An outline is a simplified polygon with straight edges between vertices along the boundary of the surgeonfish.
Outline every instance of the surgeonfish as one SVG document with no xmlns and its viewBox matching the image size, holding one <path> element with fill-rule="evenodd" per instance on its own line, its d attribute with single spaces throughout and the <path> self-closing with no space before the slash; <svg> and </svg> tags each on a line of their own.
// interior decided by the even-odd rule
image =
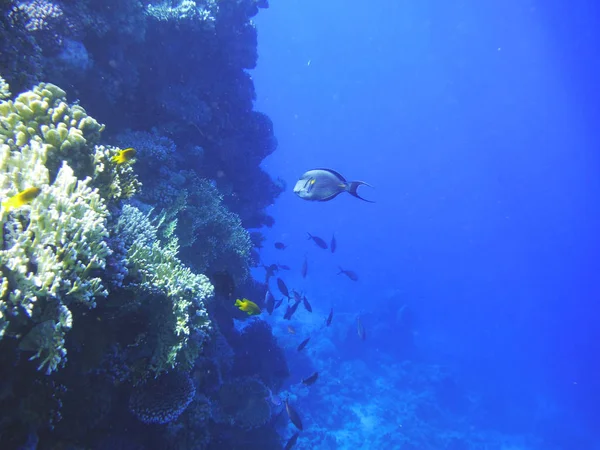
<svg viewBox="0 0 600 450">
<path fill-rule="evenodd" d="M 335 237 L 335 235 L 332 235 L 332 238 L 330 244 L 330 249 L 332 253 L 335 253 L 335 251 L 337 247 L 337 243 Z"/>
<path fill-rule="evenodd" d="M 340 267 L 339 266 L 340 272 L 338 272 L 338 275 L 342 274 L 346 275 L 349 279 L 353 281 L 357 281 L 358 279 L 358 275 L 354 272 L 350 270 L 345 270 Z"/>
<path fill-rule="evenodd" d="M 31 187 L 22 191 L 2 202 L 2 208 L 9 212 L 15 208 L 19 208 L 25 205 L 29 204 L 41 193 L 41 189 L 36 187 Z"/>
<path fill-rule="evenodd" d="M 290 270 L 290 267 L 289 266 L 284 264 L 280 264 L 278 263 L 277 265 L 279 269 L 284 270 Z"/>
<path fill-rule="evenodd" d="M 330 326 L 331 323 L 333 318 L 333 308 L 331 308 L 330 312 L 326 321 L 326 325 L 327 327 Z"/>
<path fill-rule="evenodd" d="M 306 378 L 301 380 L 301 382 L 307 386 L 309 386 L 313 384 L 317 381 L 318 377 L 318 372 L 314 372 L 312 375 Z"/>
<path fill-rule="evenodd" d="M 310 337 L 309 337 L 304 340 L 298 345 L 297 350 L 299 352 L 303 350 L 306 346 L 310 340 Z"/>
<path fill-rule="evenodd" d="M 293 190 L 301 199 L 312 201 L 327 201 L 331 200 L 341 193 L 346 192 L 364 201 L 374 203 L 374 202 L 361 197 L 357 192 L 358 187 L 362 185 L 372 187 L 367 183 L 360 181 L 352 181 L 348 182 L 342 175 L 335 171 L 330 169 L 321 168 L 307 171 L 300 178 L 297 182 Z"/>
<path fill-rule="evenodd" d="M 287 411 L 288 416 L 293 424 L 302 432 L 303 428 L 302 422 L 298 414 L 295 410 L 289 403 L 288 399 L 286 399 L 284 403 L 285 403 L 286 413 Z"/>
<path fill-rule="evenodd" d="M 299 432 L 296 432 L 287 442 L 284 448 L 284 450 L 290 450 L 293 448 L 297 441 L 299 436 Z"/>
<path fill-rule="evenodd" d="M 281 242 L 275 242 L 274 245 L 275 248 L 281 250 L 283 250 L 287 248 L 287 245 Z"/>
<path fill-rule="evenodd" d="M 245 298 L 241 300 L 239 299 L 236 300 L 235 305 L 237 307 L 242 311 L 246 312 L 249 315 L 257 315 L 261 313 L 259 306 L 255 303 Z"/>
<path fill-rule="evenodd" d="M 116 155 L 111 158 L 113 162 L 119 165 L 130 161 L 134 158 L 136 154 L 136 150 L 133 148 L 127 148 L 125 149 L 119 150 Z"/>
<path fill-rule="evenodd" d="M 280 291 L 283 295 L 289 299 L 290 298 L 289 291 L 285 283 L 281 278 L 277 278 L 277 285 Z"/>
<path fill-rule="evenodd" d="M 314 236 L 309 233 L 306 234 L 308 234 L 308 238 L 309 240 L 313 240 L 317 246 L 323 249 L 327 249 L 328 247 L 327 243 L 321 238 L 317 236 Z"/>
</svg>

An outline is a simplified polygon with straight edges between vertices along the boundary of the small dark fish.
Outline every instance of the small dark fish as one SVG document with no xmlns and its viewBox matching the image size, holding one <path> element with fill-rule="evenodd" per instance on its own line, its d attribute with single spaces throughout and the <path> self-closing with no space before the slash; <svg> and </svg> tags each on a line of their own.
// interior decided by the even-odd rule
<svg viewBox="0 0 600 450">
<path fill-rule="evenodd" d="M 286 399 L 285 402 L 285 406 L 287 414 L 291 421 L 296 427 L 298 429 L 301 431 L 303 430 L 303 426 L 300 418 L 297 412 L 290 405 L 288 399 Z"/>
<path fill-rule="evenodd" d="M 281 305 L 283 302 L 284 298 L 281 299 L 275 303 L 274 308 L 274 309 L 278 309 Z"/>
<path fill-rule="evenodd" d="M 326 326 L 330 326 L 331 323 L 333 318 L 333 308 L 331 308 L 329 315 L 326 321 Z"/>
<path fill-rule="evenodd" d="M 313 240 L 317 246 L 323 249 L 327 249 L 328 247 L 327 243 L 321 238 L 316 236 L 314 236 L 309 233 L 307 233 L 308 235 L 308 239 Z"/>
<path fill-rule="evenodd" d="M 338 275 L 343 274 L 353 281 L 357 281 L 358 279 L 358 275 L 354 272 L 350 270 L 345 270 L 340 267 L 339 266 L 340 272 L 338 272 Z"/>
<path fill-rule="evenodd" d="M 283 250 L 287 248 L 287 247 L 288 246 L 281 242 L 275 242 L 274 245 L 276 249 Z"/>
<path fill-rule="evenodd" d="M 303 278 L 306 278 L 308 269 L 308 264 L 306 256 L 305 256 L 301 270 L 301 274 Z"/>
<path fill-rule="evenodd" d="M 266 274 L 266 281 L 268 284 L 269 279 L 273 276 L 275 275 L 275 273 L 278 269 L 277 265 L 275 264 L 268 265 L 270 266 L 263 265 L 264 270 L 265 268 Z"/>
<path fill-rule="evenodd" d="M 277 285 L 280 291 L 285 297 L 290 298 L 289 291 L 285 283 L 281 278 L 277 278 Z"/>
<path fill-rule="evenodd" d="M 307 338 L 298 345 L 297 350 L 299 352 L 303 350 L 306 346 L 310 340 L 310 336 L 309 338 Z"/>
<path fill-rule="evenodd" d="M 313 384 L 317 381 L 318 377 L 318 372 L 315 372 L 310 376 L 300 381 L 304 384 L 308 386 L 312 385 Z"/>
<path fill-rule="evenodd" d="M 341 193 L 346 192 L 362 200 L 374 203 L 362 197 L 357 193 L 359 186 L 364 185 L 371 187 L 369 184 L 361 181 L 352 181 L 348 182 L 343 176 L 334 170 L 321 168 L 310 170 L 304 173 L 297 182 L 293 190 L 294 193 L 303 199 L 311 201 L 326 201 L 331 200 Z"/>
<path fill-rule="evenodd" d="M 285 314 L 284 315 L 284 319 L 288 320 L 292 320 L 291 319 L 293 315 L 296 311 L 298 307 L 298 305 L 302 302 L 300 301 L 296 301 L 292 306 L 288 306 L 288 307 Z"/>
<path fill-rule="evenodd" d="M 332 238 L 330 244 L 330 249 L 332 253 L 334 253 L 337 247 L 337 243 L 335 237 L 335 235 L 332 235 Z"/>
<path fill-rule="evenodd" d="M 357 331 L 359 338 L 363 341 L 367 340 L 366 339 L 366 331 L 359 316 L 357 319 Z"/>
<path fill-rule="evenodd" d="M 277 264 L 278 268 L 284 270 L 290 270 L 290 267 L 287 265 L 281 264 Z"/>
<path fill-rule="evenodd" d="M 274 297 L 268 289 L 265 296 L 265 304 L 268 314 L 270 315 L 273 313 L 275 305 L 275 299 Z"/>
<path fill-rule="evenodd" d="M 312 307 L 308 301 L 306 297 L 307 296 L 303 296 L 303 303 L 305 308 L 308 312 L 312 313 Z"/>
<path fill-rule="evenodd" d="M 299 436 L 299 432 L 296 432 L 287 442 L 284 448 L 284 450 L 290 450 L 295 445 L 297 441 Z"/>
</svg>

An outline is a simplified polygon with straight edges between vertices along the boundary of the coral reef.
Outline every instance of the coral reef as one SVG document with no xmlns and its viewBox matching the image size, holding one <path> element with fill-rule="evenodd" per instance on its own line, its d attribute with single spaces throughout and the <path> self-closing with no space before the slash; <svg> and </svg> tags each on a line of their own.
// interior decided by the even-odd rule
<svg viewBox="0 0 600 450">
<path fill-rule="evenodd" d="M 284 353 L 277 343 L 276 339 L 274 338 L 271 326 L 264 321 L 254 321 L 243 330 L 243 332 L 233 338 L 235 354 L 233 374 L 237 376 L 247 376 L 251 374 L 257 377 L 267 386 L 273 390 L 279 390 L 283 382 L 289 375 L 289 371 Z"/>
<path fill-rule="evenodd" d="M 117 141 L 121 146 L 136 145 L 139 155 L 136 171 L 144 182 L 144 190 L 139 198 L 145 202 L 166 210 L 169 217 L 177 220 L 177 230 L 181 247 L 180 258 L 197 271 L 201 272 L 227 270 L 241 281 L 248 275 L 252 245 L 249 234 L 244 228 L 238 215 L 232 212 L 224 205 L 223 196 L 211 181 L 199 177 L 196 171 L 190 169 L 190 163 L 185 156 L 178 157 L 174 142 L 154 129 L 152 132 L 128 131 L 117 136 Z M 195 149 L 201 159 L 201 150 Z"/>
<path fill-rule="evenodd" d="M 132 413 L 140 420 L 145 423 L 155 423 L 164 424 L 172 421 L 179 417 L 192 401 L 196 392 L 194 385 L 188 375 L 182 372 L 174 371 L 163 374 L 155 379 L 135 388 L 131 395 L 129 402 L 129 407 Z"/>
<path fill-rule="evenodd" d="M 161 337 L 153 358 L 152 367 L 158 372 L 174 367 L 183 349 L 190 353 L 185 355 L 186 366 L 190 367 L 198 354 L 200 341 L 192 350 L 192 344 L 198 341 L 187 339 L 193 334 L 202 341 L 210 329 L 210 324 L 204 304 L 213 294 L 213 288 L 206 276 L 196 274 L 182 264 L 177 256 L 179 246 L 172 230 L 166 237 L 168 242 L 162 243 L 159 238 L 159 224 L 153 224 L 149 217 L 133 206 L 125 205 L 114 232 L 122 238 L 127 249 L 127 265 L 129 274 L 135 281 L 133 285 L 137 289 L 164 299 L 169 306 L 161 317 L 160 323 Z"/>
<path fill-rule="evenodd" d="M 269 388 L 279 387 L 289 371 L 270 329 L 255 325 L 240 334 L 232 326 L 234 312 L 222 298 L 213 302 L 213 286 L 203 273 L 228 272 L 240 289 L 254 294 L 259 288 L 248 278 L 255 243 L 262 242 L 257 230 L 252 240 L 246 228 L 273 225 L 265 210 L 283 189 L 260 168 L 261 161 L 277 147 L 270 119 L 252 110 L 255 94 L 251 76 L 244 70 L 256 67 L 256 28 L 250 18 L 269 5 L 263 0 L 149 0 L 9 0 L 0 4 L 0 116 L 0 225 L 0 384 L 0 448 L 149 448 L 174 449 L 247 448 L 280 448 L 280 440 L 270 420 Z M 123 163 L 114 158 L 124 148 L 135 147 L 135 159 Z M 210 314 L 218 310 L 227 329 L 219 330 Z M 257 361 L 242 369 L 250 348 Z"/>
<path fill-rule="evenodd" d="M 65 362 L 64 334 L 72 325 L 72 315 L 68 305 L 78 302 L 94 308 L 96 297 L 104 297 L 108 292 L 95 272 L 105 268 L 106 257 L 111 253 L 105 240 L 108 236 L 106 198 L 94 186 L 91 176 L 95 173 L 94 154 L 98 150 L 92 145 L 98 140 L 102 127 L 79 106 L 67 104 L 64 91 L 52 84 L 41 84 L 32 90 L 21 94 L 14 100 L 3 101 L 0 105 L 0 197 L 6 199 L 32 188 L 40 190 L 30 203 L 13 211 L 4 207 L 0 212 L 0 219 L 4 232 L 1 240 L 0 265 L 2 276 L 0 280 L 0 335 L 22 336 L 19 349 L 35 352 L 33 358 L 40 358 L 39 368 L 51 372 Z M 124 181 L 137 187 L 135 177 L 131 174 L 127 180 L 109 177 L 104 188 L 132 194 L 136 191 L 119 184 Z"/>
<path fill-rule="evenodd" d="M 4 77 L 19 92 L 42 77 L 67 87 L 106 121 L 114 135 L 129 129 L 148 130 L 155 128 L 175 142 L 186 164 L 175 167 L 178 171 L 197 157 L 196 148 L 202 148 L 202 167 L 193 168 L 199 177 L 216 181 L 225 205 L 240 217 L 244 227 L 270 226 L 274 221 L 264 211 L 281 192 L 283 187 L 260 169 L 260 163 L 277 145 L 270 120 L 251 109 L 255 96 L 252 79 L 244 70 L 255 68 L 257 57 L 256 29 L 250 18 L 269 5 L 265 1 L 209 0 L 152 1 L 145 5 L 135 0 L 117 1 L 84 0 L 77 1 L 28 0 L 15 3 L 1 14 L 0 34 L 5 32 L 6 38 L 0 46 L 0 66 L 5 67 Z M 186 42 L 200 42 L 191 48 Z M 148 179 L 142 175 L 144 185 Z"/>
<path fill-rule="evenodd" d="M 10 88 L 7 82 L 1 77 L 0 78 L 0 100 L 8 99 L 11 95 L 10 90 Z"/>
<path fill-rule="evenodd" d="M 269 392 L 265 385 L 256 378 L 248 377 L 234 378 L 223 384 L 219 390 L 215 395 L 215 409 L 213 412 L 213 417 L 215 421 L 224 423 L 233 424 L 245 430 L 259 427 L 265 424 L 270 418 L 271 414 L 271 410 L 269 402 Z"/>
<path fill-rule="evenodd" d="M 53 180 L 63 161 L 67 161 L 78 177 L 82 178 L 92 175 L 94 169 L 92 153 L 94 144 L 98 142 L 103 126 L 87 115 L 85 110 L 78 105 L 69 105 L 66 101 L 66 92 L 53 84 L 43 83 L 31 90 L 18 95 L 14 101 L 8 100 L 0 104 L 0 114 L 3 126 L 0 130 L 0 143 L 9 146 L 11 150 L 15 151 L 35 141 L 45 144 L 48 148 L 43 163 L 50 171 L 50 180 Z"/>
</svg>

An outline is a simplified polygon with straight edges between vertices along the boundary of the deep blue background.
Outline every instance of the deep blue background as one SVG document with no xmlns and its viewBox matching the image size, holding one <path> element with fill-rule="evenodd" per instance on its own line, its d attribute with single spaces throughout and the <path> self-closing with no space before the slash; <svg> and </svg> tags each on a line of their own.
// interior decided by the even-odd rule
<svg viewBox="0 0 600 450">
<path fill-rule="evenodd" d="M 529 2 L 425 1 L 271 0 L 271 8 L 258 16 L 260 62 L 253 75 L 258 89 L 257 108 L 272 116 L 280 146 L 264 165 L 271 174 L 285 179 L 289 187 L 271 210 L 277 221 L 268 241 L 283 240 L 292 246 L 283 254 L 269 247 L 263 252 L 264 259 L 280 259 L 298 267 L 305 254 L 309 257 L 311 278 L 304 283 L 297 274 L 287 278 L 307 290 L 322 313 L 331 305 L 348 312 L 374 311 L 384 302 L 401 298 L 417 311 L 419 347 L 428 358 L 454 366 L 465 382 L 495 399 L 504 428 L 557 434 L 555 439 L 583 449 L 599 420 L 598 405 L 600 397 L 599 264 L 600 246 L 599 69 L 596 45 L 600 42 L 600 8 L 591 2 Z M 299 175 L 314 167 L 332 167 L 350 179 L 362 179 L 376 187 L 361 192 L 378 203 L 368 204 L 344 195 L 324 204 L 301 201 L 290 191 Z M 304 241 L 307 231 L 328 239 L 334 231 L 340 245 L 337 255 L 327 255 Z M 563 430 L 557 431 L 556 423 L 533 422 L 532 415 L 548 401 L 558 407 Z M 361 278 L 357 284 L 336 275 L 338 265 L 356 270 Z"/>
</svg>

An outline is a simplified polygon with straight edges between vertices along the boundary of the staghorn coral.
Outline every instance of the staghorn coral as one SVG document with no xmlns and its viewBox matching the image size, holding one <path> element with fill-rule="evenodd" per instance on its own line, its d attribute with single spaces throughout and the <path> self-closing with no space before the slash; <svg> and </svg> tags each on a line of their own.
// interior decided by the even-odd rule
<svg viewBox="0 0 600 450">
<path fill-rule="evenodd" d="M 193 400 L 196 392 L 196 390 L 190 378 L 185 372 L 173 371 L 161 375 L 157 378 L 135 388 L 130 397 L 129 404 L 130 411 L 141 421 L 145 423 L 152 423 L 165 424 L 177 419 Z"/>
<path fill-rule="evenodd" d="M 179 247 L 176 239 L 173 235 L 167 236 L 167 242 L 163 243 L 159 238 L 160 219 L 157 224 L 152 223 L 149 217 L 133 206 L 125 205 L 121 216 L 116 224 L 115 233 L 121 236 L 127 249 L 127 264 L 130 276 L 136 280 L 136 288 L 159 297 L 168 306 L 160 317 L 159 326 L 160 337 L 157 343 L 152 363 L 152 369 L 158 373 L 181 363 L 190 368 L 197 356 L 203 341 L 210 329 L 210 324 L 204 303 L 213 295 L 213 287 L 206 276 L 193 273 L 189 268 L 183 265 L 177 256 Z"/>
</svg>

